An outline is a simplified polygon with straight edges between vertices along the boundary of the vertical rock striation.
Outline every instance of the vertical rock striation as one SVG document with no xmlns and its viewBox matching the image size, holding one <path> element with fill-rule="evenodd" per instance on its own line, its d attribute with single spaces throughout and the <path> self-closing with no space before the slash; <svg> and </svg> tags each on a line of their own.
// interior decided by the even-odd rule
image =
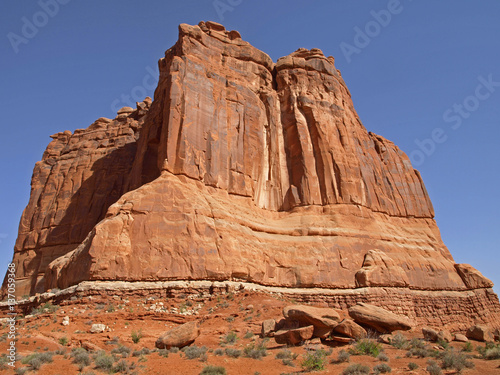
<svg viewBox="0 0 500 375">
<path fill-rule="evenodd" d="M 457 301 L 462 291 L 467 301 L 480 300 L 486 307 L 482 322 L 498 321 L 500 306 L 488 280 L 469 265 L 457 265 L 441 239 L 431 203 L 419 173 L 413 169 L 407 156 L 389 140 L 367 131 L 357 116 L 348 90 L 331 57 L 325 57 L 319 49 L 300 49 L 274 63 L 269 56 L 242 40 L 240 34 L 210 21 L 195 26 L 179 25 L 179 41 L 159 60 L 160 78 L 154 101 L 138 103 L 137 109 L 123 108 L 115 120 L 99 119 L 87 129 L 57 134 L 33 173 L 31 198 L 22 218 L 14 255 L 20 291 L 31 293 L 55 287 L 64 288 L 86 280 L 156 281 L 161 280 L 240 280 L 268 286 L 357 290 L 373 295 L 382 305 L 393 297 L 383 291 L 395 289 L 411 300 L 417 291 L 425 294 L 420 299 L 439 300 L 440 310 Z M 459 293 L 451 299 L 436 298 L 438 291 Z M 419 308 L 413 310 L 417 316 L 428 314 Z M 355 303 L 352 292 L 344 303 Z"/>
</svg>

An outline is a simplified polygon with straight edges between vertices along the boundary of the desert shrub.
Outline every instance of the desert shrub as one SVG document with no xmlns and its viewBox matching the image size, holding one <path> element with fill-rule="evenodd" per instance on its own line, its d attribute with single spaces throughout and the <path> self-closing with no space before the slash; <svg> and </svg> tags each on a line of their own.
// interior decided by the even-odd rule
<svg viewBox="0 0 500 375">
<path fill-rule="evenodd" d="M 414 339 L 410 340 L 408 344 L 410 348 L 414 348 L 425 349 L 426 345 L 425 341 L 417 338 L 412 338 Z"/>
<path fill-rule="evenodd" d="M 372 339 L 363 339 L 356 342 L 353 348 L 350 349 L 350 354 L 357 355 L 369 355 L 375 357 L 376 357 L 380 354 L 381 350 L 381 346 L 379 343 Z"/>
<path fill-rule="evenodd" d="M 319 350 L 311 351 L 305 354 L 301 366 L 305 371 L 319 371 L 324 369 L 326 360 L 327 352 L 321 349 Z"/>
<path fill-rule="evenodd" d="M 60 338 L 59 339 L 58 341 L 60 345 L 65 346 L 66 346 L 68 342 L 68 338 L 65 336 L 64 336 Z"/>
<path fill-rule="evenodd" d="M 231 331 L 225 336 L 224 341 L 227 344 L 234 344 L 237 340 L 237 334 L 233 331 Z"/>
<path fill-rule="evenodd" d="M 290 366 L 290 367 L 294 367 L 295 365 L 291 359 L 287 358 L 283 359 L 282 360 L 283 365 Z"/>
<path fill-rule="evenodd" d="M 401 333 L 397 333 L 397 334 L 393 336 L 390 343 L 391 343 L 391 345 L 399 349 L 405 349 L 409 346 L 409 342 L 408 341 Z"/>
<path fill-rule="evenodd" d="M 137 344 L 143 336 L 141 330 L 137 331 L 132 331 L 131 334 L 132 341 Z"/>
<path fill-rule="evenodd" d="M 183 350 L 184 354 L 185 354 L 187 359 L 194 359 L 201 358 L 205 356 L 208 349 L 204 346 L 202 347 L 198 347 L 195 345 L 188 347 Z"/>
<path fill-rule="evenodd" d="M 32 370 L 39 370 L 41 366 L 45 363 L 49 363 L 53 362 L 52 355 L 51 353 L 34 353 L 22 359 L 21 363 L 26 364 L 30 366 Z"/>
<path fill-rule="evenodd" d="M 226 348 L 225 350 L 225 354 L 230 357 L 235 358 L 239 358 L 241 355 L 241 350 L 236 349 L 232 348 Z"/>
<path fill-rule="evenodd" d="M 375 374 L 390 373 L 392 370 L 390 366 L 385 363 L 380 363 L 382 364 L 377 364 L 373 369 L 375 373 Z"/>
<path fill-rule="evenodd" d="M 82 367 L 88 366 L 91 364 L 91 360 L 89 355 L 86 350 L 83 349 L 83 351 L 78 351 L 71 355 L 73 357 L 73 361 L 71 361 L 79 366 L 84 366 Z"/>
<path fill-rule="evenodd" d="M 367 366 L 357 363 L 355 364 L 349 365 L 342 373 L 342 375 L 358 375 L 369 374 L 371 369 Z"/>
<path fill-rule="evenodd" d="M 147 348 L 143 348 L 140 350 L 134 350 L 132 354 L 133 357 L 139 357 L 143 355 L 147 355 L 151 353 L 151 350 Z"/>
<path fill-rule="evenodd" d="M 14 373 L 17 375 L 23 375 L 30 369 L 27 367 L 17 367 L 16 369 L 15 367 Z"/>
<path fill-rule="evenodd" d="M 473 348 L 473 344 L 472 346 L 471 342 L 467 342 L 463 344 L 462 351 L 467 352 L 472 352 Z"/>
<path fill-rule="evenodd" d="M 123 359 L 122 359 L 115 364 L 110 371 L 114 373 L 122 373 L 127 374 L 131 370 L 133 366 Z"/>
<path fill-rule="evenodd" d="M 408 368 L 411 370 L 415 370 L 419 367 L 416 363 L 412 362 L 411 361 L 408 365 Z"/>
<path fill-rule="evenodd" d="M 218 356 L 222 356 L 224 354 L 224 350 L 220 348 L 218 348 L 214 350 L 214 355 Z"/>
<path fill-rule="evenodd" d="M 249 339 L 253 337 L 254 335 L 252 332 L 248 331 L 244 336 L 245 339 Z"/>
<path fill-rule="evenodd" d="M 177 347 L 171 347 L 169 350 L 170 353 L 174 354 L 179 352 L 179 348 Z"/>
<path fill-rule="evenodd" d="M 112 368 L 115 360 L 112 356 L 108 355 L 103 351 L 99 351 L 94 357 L 95 367 L 99 369 L 101 369 L 105 371 L 110 371 Z"/>
<path fill-rule="evenodd" d="M 431 360 L 429 360 L 426 369 L 428 371 L 430 375 L 441 375 L 442 373 L 442 371 L 440 367 L 435 361 Z"/>
<path fill-rule="evenodd" d="M 227 374 L 225 368 L 221 366 L 214 366 L 210 365 L 205 367 L 204 367 L 200 374 L 201 375 L 225 375 Z"/>
<path fill-rule="evenodd" d="M 383 352 L 381 352 L 377 357 L 378 360 L 383 362 L 387 362 L 389 361 L 389 357 Z"/>
<path fill-rule="evenodd" d="M 445 369 L 454 369 L 459 373 L 465 368 L 470 368 L 474 366 L 472 362 L 468 360 L 468 358 L 462 353 L 457 352 L 453 350 L 448 350 L 450 351 L 445 352 L 442 358 L 442 362 L 441 367 Z"/>
<path fill-rule="evenodd" d="M 437 344 L 438 345 L 446 349 L 449 347 L 449 343 L 446 341 L 442 339 L 438 339 Z"/>
<path fill-rule="evenodd" d="M 0 370 L 6 370 L 8 365 L 6 364 L 10 361 L 9 360 L 6 354 L 2 354 L 0 357 Z"/>
<path fill-rule="evenodd" d="M 55 312 L 58 308 L 59 307 L 51 304 L 53 303 L 49 302 L 47 302 L 43 305 L 39 306 L 39 307 L 32 310 L 31 313 L 33 315 L 37 315 L 43 313 L 51 313 Z"/>
<path fill-rule="evenodd" d="M 350 354 L 346 351 L 343 349 L 339 351 L 336 362 L 340 363 L 345 362 L 349 362 L 350 360 Z"/>
<path fill-rule="evenodd" d="M 413 356 L 419 358 L 424 358 L 428 356 L 429 356 L 429 354 L 428 350 L 423 348 L 419 348 L 415 347 L 416 348 L 410 348 L 409 350 L 406 354 L 407 357 L 411 357 Z"/>
<path fill-rule="evenodd" d="M 282 349 L 276 354 L 275 358 L 278 359 L 290 359 L 294 360 L 297 358 L 298 354 L 293 353 L 291 350 L 287 349 Z"/>
<path fill-rule="evenodd" d="M 500 347 L 494 347 L 496 348 L 491 348 L 486 350 L 484 356 L 485 359 L 490 360 L 500 359 Z"/>
<path fill-rule="evenodd" d="M 244 348 L 244 356 L 249 358 L 258 359 L 263 359 L 261 358 L 267 355 L 267 351 L 266 346 L 268 340 L 264 338 L 264 340 L 254 343 L 250 344 Z"/>
<path fill-rule="evenodd" d="M 122 358 L 126 358 L 130 355 L 131 349 L 123 345 L 120 345 L 119 347 L 112 350 L 111 353 L 114 354 L 120 354 Z"/>
</svg>

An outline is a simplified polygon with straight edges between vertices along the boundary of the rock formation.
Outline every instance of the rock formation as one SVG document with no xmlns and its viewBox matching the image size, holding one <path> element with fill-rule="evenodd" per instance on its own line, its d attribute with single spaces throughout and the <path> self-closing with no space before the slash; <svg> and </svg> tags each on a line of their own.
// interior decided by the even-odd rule
<svg viewBox="0 0 500 375">
<path fill-rule="evenodd" d="M 188 280 L 242 281 L 270 287 L 307 288 L 329 291 L 328 303 L 333 307 L 347 308 L 359 302 L 373 303 L 428 324 L 453 324 L 459 316 L 465 325 L 476 321 L 499 326 L 500 306 L 488 280 L 469 265 L 457 265 L 441 239 L 427 191 L 418 172 L 412 166 L 407 156 L 393 143 L 366 130 L 357 115 L 348 90 L 331 57 L 325 57 L 319 49 L 301 49 L 276 61 L 241 39 L 240 34 L 210 21 L 195 26 L 179 25 L 179 41 L 159 60 L 160 80 L 152 102 L 148 99 L 133 108 L 122 108 L 114 120 L 100 118 L 86 129 L 56 134 L 33 173 L 31 197 L 22 217 L 14 253 L 19 294 L 31 294 L 52 288 L 65 288 L 83 281 L 149 281 Z"/>
</svg>

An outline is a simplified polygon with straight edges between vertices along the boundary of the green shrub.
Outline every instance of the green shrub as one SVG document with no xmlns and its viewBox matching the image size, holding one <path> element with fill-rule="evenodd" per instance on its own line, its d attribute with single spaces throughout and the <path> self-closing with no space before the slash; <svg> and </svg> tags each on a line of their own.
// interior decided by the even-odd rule
<svg viewBox="0 0 500 375">
<path fill-rule="evenodd" d="M 241 355 L 241 351 L 237 349 L 231 348 L 226 348 L 225 350 L 225 354 L 230 357 L 235 358 L 239 358 Z"/>
<path fill-rule="evenodd" d="M 132 341 L 137 344 L 143 336 L 141 330 L 137 331 L 132 331 L 131 334 Z"/>
<path fill-rule="evenodd" d="M 234 344 L 237 340 L 237 334 L 233 331 L 231 331 L 225 336 L 224 341 L 227 344 Z"/>
<path fill-rule="evenodd" d="M 473 344 L 472 346 L 471 342 L 467 342 L 463 344 L 462 351 L 467 352 L 472 352 L 473 348 Z"/>
<path fill-rule="evenodd" d="M 301 367 L 306 371 L 319 371 L 324 369 L 326 360 L 327 352 L 321 349 L 320 350 L 310 351 L 304 355 L 304 359 L 301 364 Z"/>
<path fill-rule="evenodd" d="M 349 365 L 342 373 L 342 375 L 358 375 L 369 374 L 371 369 L 367 366 L 357 363 L 355 364 Z"/>
<path fill-rule="evenodd" d="M 65 336 L 64 336 L 60 338 L 59 339 L 58 341 L 60 345 L 65 346 L 66 346 L 68 342 L 68 338 Z"/>
<path fill-rule="evenodd" d="M 419 367 L 416 363 L 412 362 L 411 361 L 408 365 L 408 368 L 411 370 L 415 370 Z"/>
<path fill-rule="evenodd" d="M 214 366 L 210 365 L 205 367 L 204 367 L 200 374 L 201 375 L 225 375 L 227 374 L 225 368 L 221 366 Z"/>
<path fill-rule="evenodd" d="M 373 369 L 376 375 L 377 374 L 386 373 L 390 373 L 392 370 L 390 366 L 385 363 L 380 363 L 382 364 L 377 364 Z"/>
<path fill-rule="evenodd" d="M 449 347 L 449 343 L 446 341 L 442 339 L 438 339 L 437 344 L 438 345 L 446 349 Z"/>
<path fill-rule="evenodd" d="M 350 349 L 350 353 L 354 355 L 369 355 L 375 357 L 376 357 L 380 354 L 381 350 L 381 345 L 374 340 L 372 339 L 364 339 L 357 341 L 353 348 Z"/>
</svg>

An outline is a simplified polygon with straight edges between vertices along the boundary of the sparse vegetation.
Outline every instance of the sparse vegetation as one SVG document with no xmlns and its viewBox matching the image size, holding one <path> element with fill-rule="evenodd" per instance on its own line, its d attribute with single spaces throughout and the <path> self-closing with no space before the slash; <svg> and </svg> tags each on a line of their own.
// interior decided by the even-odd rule
<svg viewBox="0 0 500 375">
<path fill-rule="evenodd" d="M 65 336 L 64 336 L 60 338 L 59 339 L 58 341 L 60 345 L 65 346 L 66 346 L 68 342 L 68 338 Z"/>
<path fill-rule="evenodd" d="M 498 347 L 488 349 L 485 351 L 484 358 L 488 360 L 491 360 L 500 359 L 500 347 L 496 346 Z"/>
<path fill-rule="evenodd" d="M 228 332 L 224 339 L 224 343 L 229 344 L 234 344 L 237 340 L 237 334 L 233 331 L 229 331 L 231 332 Z"/>
<path fill-rule="evenodd" d="M 249 358 L 258 359 L 263 359 L 261 358 L 267 355 L 267 350 L 266 346 L 268 341 L 268 339 L 264 339 L 248 345 L 244 348 L 244 356 Z"/>
<path fill-rule="evenodd" d="M 411 361 L 408 365 L 408 368 L 413 371 L 414 370 L 415 370 L 419 367 L 416 363 L 412 362 Z"/>
<path fill-rule="evenodd" d="M 390 366 L 385 363 L 380 363 L 382 364 L 377 364 L 373 369 L 375 374 L 377 374 L 390 373 L 392 370 Z"/>
<path fill-rule="evenodd" d="M 182 350 L 184 353 L 187 359 L 202 359 L 206 357 L 207 347 L 203 346 L 204 347 L 199 347 L 195 345 L 191 345 L 193 346 L 186 347 Z"/>
<path fill-rule="evenodd" d="M 361 339 L 355 343 L 354 347 L 349 350 L 351 355 L 369 355 L 375 357 L 379 355 L 382 349 L 379 343 L 372 339 Z"/>
<path fill-rule="evenodd" d="M 475 365 L 470 361 L 468 359 L 466 355 L 462 353 L 458 352 L 454 350 L 449 350 L 444 353 L 442 358 L 442 362 L 441 367 L 444 369 L 453 369 L 460 373 L 465 368 L 471 368 Z"/>
<path fill-rule="evenodd" d="M 370 369 L 368 366 L 357 363 L 355 364 L 349 365 L 342 373 L 342 375 L 361 375 L 368 374 L 370 373 Z"/>
<path fill-rule="evenodd" d="M 405 349 L 409 347 L 410 345 L 409 341 L 400 333 L 398 333 L 392 337 L 390 344 L 395 347 L 398 349 Z"/>
<path fill-rule="evenodd" d="M 219 356 L 225 355 L 224 354 L 224 350 L 220 348 L 217 348 L 216 350 L 215 348 L 214 355 Z"/>
<path fill-rule="evenodd" d="M 252 332 L 248 331 L 244 336 L 245 339 L 251 339 L 254 335 Z"/>
<path fill-rule="evenodd" d="M 117 354 L 121 355 L 122 358 L 126 358 L 129 357 L 131 350 L 131 349 L 123 345 L 120 345 L 119 347 L 112 350 L 111 353 L 113 354 Z"/>
<path fill-rule="evenodd" d="M 320 350 L 310 351 L 304 355 L 304 359 L 301 364 L 302 369 L 306 371 L 319 371 L 324 369 L 326 360 L 327 352 L 321 348 Z"/>
<path fill-rule="evenodd" d="M 377 357 L 378 360 L 383 362 L 387 362 L 389 361 L 389 357 L 383 352 L 381 352 Z"/>
<path fill-rule="evenodd" d="M 201 370 L 200 375 L 226 375 L 227 373 L 224 367 L 220 366 L 214 366 L 211 365 L 204 367 L 202 371 Z"/>
<path fill-rule="evenodd" d="M 441 375 L 442 373 L 442 371 L 440 367 L 435 361 L 431 360 L 429 360 L 426 369 L 428 371 L 430 375 Z"/>
<path fill-rule="evenodd" d="M 225 354 L 230 357 L 235 358 L 239 358 L 241 355 L 241 350 L 236 349 L 232 348 L 226 348 L 225 350 Z"/>
<path fill-rule="evenodd" d="M 52 353 L 48 353 L 47 352 L 43 353 L 34 353 L 22 359 L 21 363 L 26 364 L 30 366 L 32 370 L 39 370 L 41 366 L 45 363 L 49 363 L 53 362 Z"/>
<path fill-rule="evenodd" d="M 132 341 L 137 344 L 143 336 L 142 334 L 142 330 L 138 330 L 140 331 L 132 331 L 131 334 Z"/>
<path fill-rule="evenodd" d="M 350 354 L 346 351 L 343 348 L 338 354 L 336 362 L 338 363 L 349 362 L 350 360 Z"/>
<path fill-rule="evenodd" d="M 108 355 L 103 351 L 99 351 L 94 357 L 94 359 L 95 367 L 102 370 L 106 371 L 110 371 L 112 368 L 115 361 L 113 357 L 109 355 Z"/>
<path fill-rule="evenodd" d="M 462 351 L 467 352 L 472 352 L 473 350 L 473 345 L 469 341 L 465 343 L 464 344 L 462 348 Z"/>
</svg>

